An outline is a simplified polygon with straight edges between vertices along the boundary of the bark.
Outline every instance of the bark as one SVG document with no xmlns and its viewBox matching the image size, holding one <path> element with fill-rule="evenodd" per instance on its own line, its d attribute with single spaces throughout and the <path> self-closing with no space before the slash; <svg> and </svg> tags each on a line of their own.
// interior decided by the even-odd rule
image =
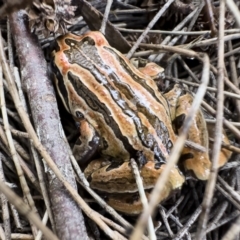
<svg viewBox="0 0 240 240">
<path fill-rule="evenodd" d="M 22 12 L 17 13 L 13 13 L 10 17 L 10 23 L 21 67 L 21 72 L 23 84 L 26 86 L 27 95 L 29 100 L 33 121 L 37 132 L 42 143 L 46 148 L 57 165 L 71 185 L 77 188 L 68 152 L 68 147 L 62 137 L 62 131 L 58 108 L 52 83 L 47 73 L 47 65 L 42 50 L 38 44 L 36 36 L 30 33 L 27 27 L 26 21 Z M 49 168 L 47 168 L 47 172 L 49 188 L 49 192 L 58 236 L 61 239 L 71 240 L 82 239 L 88 239 L 88 238 L 83 217 L 81 210 L 73 200 L 62 185 Z"/>
</svg>

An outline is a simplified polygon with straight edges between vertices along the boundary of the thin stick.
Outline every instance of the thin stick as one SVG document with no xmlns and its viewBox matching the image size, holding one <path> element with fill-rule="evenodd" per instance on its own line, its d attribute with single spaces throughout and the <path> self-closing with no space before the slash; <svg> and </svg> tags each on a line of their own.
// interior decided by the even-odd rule
<svg viewBox="0 0 240 240">
<path fill-rule="evenodd" d="M 221 144 L 222 148 L 224 148 L 236 153 L 240 153 L 240 148 L 229 144 L 227 144 L 223 142 Z M 209 141 L 213 143 L 214 143 L 214 139 L 213 138 L 209 138 Z"/>
<path fill-rule="evenodd" d="M 233 0 L 227 0 L 226 2 L 227 6 L 229 9 L 233 14 L 237 22 L 239 27 L 240 27 L 240 13 L 237 6 L 234 2 Z"/>
<path fill-rule="evenodd" d="M 216 187 L 216 191 L 217 189 L 229 202 L 230 203 L 239 211 L 240 211 L 240 205 L 238 201 L 237 202 L 235 198 L 233 198 L 233 196 L 228 193 L 229 192 L 222 188 L 219 184 L 216 184 L 215 189 Z"/>
<path fill-rule="evenodd" d="M 187 28 L 183 29 L 182 28 L 191 20 L 196 13 L 198 9 L 197 7 L 194 11 L 190 12 L 191 13 L 182 20 L 173 30 L 174 31 L 178 30 L 182 29 L 183 30 L 180 30 L 184 33 L 186 29 Z M 151 61 L 160 62 L 160 60 L 164 57 L 165 53 L 160 53 L 162 54 L 154 54 L 153 56 L 149 56 L 149 60 Z M 170 45 L 170 46 L 174 45 L 173 40 L 169 43 L 172 37 L 170 36 L 172 35 L 168 35 L 161 43 L 163 45 Z M 176 42 L 178 39 L 178 38 L 174 41 Z M 182 37 L 182 35 L 179 36 Z"/>
<path fill-rule="evenodd" d="M 197 8 L 197 10 L 190 22 L 187 30 L 190 31 L 192 30 L 193 26 L 195 26 L 195 22 L 196 22 L 198 18 L 200 13 L 201 13 L 204 6 L 205 6 L 205 2 L 204 0 L 200 0 L 200 2 Z M 182 35 L 183 35 L 182 41 L 181 42 L 182 44 L 185 43 L 188 37 L 189 36 L 183 33 Z"/>
<path fill-rule="evenodd" d="M 138 45 L 141 47 L 142 47 L 159 51 L 160 49 L 160 51 L 169 52 L 167 51 L 183 55 L 185 56 L 199 59 L 202 56 L 201 53 L 198 53 L 192 50 L 186 49 L 181 46 L 171 46 L 156 44 L 150 44 L 142 43 Z"/>
<path fill-rule="evenodd" d="M 229 58 L 230 73 L 231 79 L 234 85 L 237 86 L 238 86 L 239 82 L 238 84 L 238 79 L 236 78 L 238 78 L 236 66 L 235 58 L 232 54 Z M 240 101 L 235 100 L 236 108 L 236 110 L 238 114 L 238 119 L 240 119 Z M 230 51 L 234 50 L 232 48 L 232 42 L 230 41 L 229 40 L 228 45 L 229 51 Z"/>
<path fill-rule="evenodd" d="M 34 236 L 30 234 L 25 234 L 17 233 L 13 233 L 15 234 L 11 234 L 11 240 L 16 240 L 14 239 L 18 240 L 22 240 L 20 239 L 27 240 L 34 240 Z"/>
<path fill-rule="evenodd" d="M 165 4 L 159 11 L 148 25 L 145 30 L 140 36 L 136 42 L 128 53 L 126 57 L 129 59 L 131 58 L 134 52 L 135 52 L 139 45 L 145 37 L 150 29 L 154 26 L 154 25 L 159 19 L 162 15 L 175 0 L 170 0 L 165 3 Z"/>
<path fill-rule="evenodd" d="M 230 122 L 224 118 L 223 117 L 223 122 L 224 126 L 226 126 L 239 140 L 240 138 L 240 131 Z M 201 103 L 204 108 L 212 115 L 215 116 L 216 114 L 216 110 L 214 109 L 209 105 L 205 102 L 204 101 Z"/>
<path fill-rule="evenodd" d="M 211 204 L 216 182 L 218 170 L 218 161 L 221 148 L 222 136 L 223 114 L 223 104 L 224 96 L 223 98 L 224 84 L 224 41 L 223 39 L 224 35 L 224 31 L 225 1 L 221 0 L 220 3 L 219 31 L 219 37 L 218 35 L 219 40 L 218 49 L 218 79 L 217 108 L 217 113 L 216 118 L 217 120 L 215 128 L 214 144 L 213 149 L 212 160 L 212 164 L 209 179 L 206 188 L 202 205 L 202 212 L 199 219 L 197 232 L 196 239 L 201 240 L 205 237 L 206 233 L 206 228 Z"/>
<path fill-rule="evenodd" d="M 164 209 L 162 208 L 160 208 L 159 212 L 160 212 L 162 219 L 163 222 L 166 228 L 170 238 L 171 238 L 175 235 L 174 234 L 169 224 L 168 219 L 166 215 L 166 213 Z"/>
<path fill-rule="evenodd" d="M 139 193 L 139 194 L 143 208 L 144 209 L 148 208 L 148 202 L 144 189 L 142 179 L 140 175 L 138 167 L 136 161 L 133 159 L 130 160 L 131 164 L 131 165 L 135 178 Z M 148 232 L 149 238 L 150 240 L 154 240 L 158 239 L 156 237 L 154 228 L 153 223 L 151 216 L 150 216 L 148 220 Z"/>
<path fill-rule="evenodd" d="M 23 228 L 22 224 L 20 220 L 19 214 L 14 205 L 12 204 L 10 204 L 10 206 L 12 214 L 14 221 L 15 224 L 17 229 L 20 230 L 24 229 Z"/>
<path fill-rule="evenodd" d="M 220 208 L 219 206 L 215 209 L 218 211 L 216 211 L 217 213 L 211 221 L 209 225 L 208 224 L 207 232 L 209 232 L 216 228 L 216 226 L 219 222 L 221 218 L 222 218 L 225 213 L 228 206 L 229 206 L 229 202 L 227 201 L 222 202 L 220 204 Z"/>
<path fill-rule="evenodd" d="M 22 138 L 29 138 L 28 133 L 24 132 L 14 129 L 10 126 L 10 130 L 12 134 L 12 135 Z"/>
<path fill-rule="evenodd" d="M 205 152 L 208 150 L 206 148 L 196 143 L 189 140 L 186 140 L 185 142 L 185 146 L 201 152 Z"/>
<path fill-rule="evenodd" d="M 13 166 L 12 162 L 9 161 L 9 157 L 8 159 L 3 153 L 0 153 L 1 160 L 5 165 L 5 166 L 13 172 L 14 172 L 16 171 L 14 165 Z M 0 148 L 1 150 L 5 151 L 6 149 L 3 150 L 3 143 L 2 145 L 0 141 Z"/>
<path fill-rule="evenodd" d="M 99 217 L 107 224 L 111 227 L 116 230 L 120 233 L 124 235 L 125 234 L 126 236 L 126 232 L 125 228 L 124 228 L 121 226 L 117 224 L 111 220 L 107 218 L 100 214 L 99 213 Z"/>
<path fill-rule="evenodd" d="M 156 62 L 160 62 L 162 59 L 166 54 L 167 53 L 161 53 L 159 54 L 154 54 L 150 56 L 149 55 L 149 60 L 152 61 Z M 183 36 L 179 36 L 175 37 L 171 40 L 171 38 L 172 37 L 168 36 L 164 39 L 167 39 L 167 43 L 166 44 L 163 40 L 164 44 L 163 42 L 164 46 L 165 44 L 169 46 L 171 46 L 175 45 L 175 43 L 179 41 L 179 39 Z M 182 29 L 183 33 L 186 29 L 186 27 Z"/>
<path fill-rule="evenodd" d="M 52 233 L 47 227 L 43 225 L 40 219 L 36 214 L 36 213 L 29 208 L 22 200 L 20 197 L 19 197 L 8 187 L 0 180 L 0 190 L 15 207 L 16 205 L 17 210 L 23 215 L 39 229 L 43 232 L 45 237 L 50 240 L 58 240 L 57 236 Z"/>
<path fill-rule="evenodd" d="M 199 47 L 208 46 L 213 44 L 217 44 L 218 42 L 218 40 L 216 36 L 215 38 L 211 38 L 211 39 L 204 40 L 200 42 L 193 43 L 191 47 Z M 228 35 L 224 36 L 223 40 L 226 41 L 234 40 L 235 39 L 239 39 L 240 37 L 240 35 L 238 34 L 230 34 L 232 35 Z M 187 45 L 181 45 L 181 47 L 185 47 Z"/>
<path fill-rule="evenodd" d="M 32 145 L 32 142 L 31 144 L 31 150 L 35 165 L 37 172 L 38 177 L 41 190 L 41 191 L 44 201 L 48 214 L 51 224 L 51 226 L 53 230 L 54 233 L 56 233 L 56 228 L 54 219 L 51 207 L 51 204 L 47 189 L 46 182 L 45 182 L 43 169 L 38 155 L 35 149 Z"/>
<path fill-rule="evenodd" d="M 230 50 L 224 54 L 224 56 L 225 58 L 231 56 L 235 54 L 238 54 L 240 49 L 240 47 L 237 47 L 237 48 Z M 218 60 L 217 56 L 216 58 L 212 59 L 211 62 L 211 63 Z"/>
<path fill-rule="evenodd" d="M 198 218 L 200 214 L 202 209 L 201 206 L 197 208 L 195 212 L 194 212 L 192 216 L 183 227 L 177 234 L 174 238 L 171 239 L 175 240 L 179 240 L 183 239 L 184 235 L 186 235 L 189 230 L 189 229 L 197 219 Z"/>
<path fill-rule="evenodd" d="M 19 95 L 20 98 L 24 108 L 27 113 L 27 105 L 26 100 L 24 94 L 22 90 L 23 89 L 22 86 L 19 74 L 18 68 L 16 67 L 14 67 L 13 70 L 14 75 L 16 84 L 17 84 Z"/>
<path fill-rule="evenodd" d="M 10 217 L 8 205 L 8 202 L 4 194 L 1 193 L 0 195 L 2 211 L 3 225 L 5 232 L 5 234 L 6 240 L 10 240 L 11 238 L 11 230 Z M 0 180 L 3 182 L 7 181 L 5 179 L 5 178 L 2 166 L 2 161 L 0 158 Z"/>
<path fill-rule="evenodd" d="M 0 226 L 0 239 L 3 240 L 7 240 L 5 233 L 1 225 Z M 8 239 L 10 239 L 9 237 Z"/>
<path fill-rule="evenodd" d="M 13 139 L 13 142 L 15 146 L 17 152 L 25 161 L 29 162 L 30 160 L 30 156 L 26 150 L 24 148 L 17 140 Z"/>
<path fill-rule="evenodd" d="M 240 231 L 240 227 L 239 229 L 240 223 L 240 217 L 238 217 L 236 221 L 233 223 L 232 224 L 230 228 L 226 233 L 221 240 L 231 240 L 235 239 L 235 238 Z"/>
<path fill-rule="evenodd" d="M 3 87 L 2 76 L 2 67 L 0 67 L 0 94 L 1 110 L 2 112 L 4 125 L 7 139 L 12 158 L 13 158 L 14 164 L 16 168 L 18 176 L 20 181 L 21 187 L 25 197 L 27 198 L 30 208 L 37 214 L 37 209 L 36 209 L 34 201 L 31 195 L 30 190 L 29 188 L 19 161 L 16 150 L 11 133 L 9 129 L 9 125 L 6 108 L 5 103 L 4 91 Z M 34 236 L 37 230 L 33 225 L 32 227 L 33 232 Z M 1 34 L 0 37 L 1 39 Z"/>
<path fill-rule="evenodd" d="M 7 43 L 8 47 L 8 55 L 10 67 L 12 68 L 14 64 L 13 52 L 12 37 L 10 25 L 9 21 L 9 17 L 7 20 L 7 37 L 8 45 Z"/>
<path fill-rule="evenodd" d="M 165 79 L 179 83 L 183 83 L 194 87 L 199 87 L 199 83 L 190 82 L 186 80 L 172 77 L 170 76 L 165 76 Z M 224 91 L 224 95 L 227 96 L 237 99 L 239 99 L 240 101 L 240 95 L 232 93 L 233 92 Z M 207 89 L 208 91 L 217 92 L 217 88 L 211 87 L 207 87 Z"/>
<path fill-rule="evenodd" d="M 26 175 L 30 180 L 38 191 L 40 192 L 40 188 L 39 185 L 38 180 L 34 174 L 29 168 L 29 167 L 18 154 L 17 152 L 17 156 L 18 158 L 22 169 Z M 1 139 L 4 146 L 2 144 L 1 148 L 3 148 L 6 153 L 10 156 L 12 154 L 8 153 L 11 151 L 5 147 L 9 145 L 8 144 L 7 138 L 5 134 L 1 125 L 0 126 L 0 139 Z M 14 172 L 16 171 L 14 168 Z"/>
<path fill-rule="evenodd" d="M 210 25 L 211 33 L 212 36 L 215 36 L 217 32 L 215 25 L 214 18 L 215 20 L 212 7 L 212 1 L 208 0 L 205 0 L 206 5 L 205 7 L 207 14 L 208 20 Z"/>
<path fill-rule="evenodd" d="M 237 87 L 226 77 L 224 77 L 224 81 L 227 86 L 233 91 L 237 94 L 239 94 L 240 96 L 240 91 L 238 87 Z M 213 74 L 217 74 L 218 72 L 216 68 L 212 65 L 210 65 L 211 70 L 215 73 Z"/>
<path fill-rule="evenodd" d="M 240 196 L 238 192 L 236 191 L 230 186 L 229 185 L 228 183 L 224 181 L 224 179 L 219 176 L 218 177 L 218 182 L 221 183 L 222 186 L 225 190 L 234 200 L 238 202 L 239 206 L 240 204 Z"/>
<path fill-rule="evenodd" d="M 105 35 L 106 24 L 107 24 L 109 14 L 113 0 L 107 0 L 107 4 L 105 9 L 105 13 L 104 13 L 101 27 L 99 31 L 103 34 Z"/>
<path fill-rule="evenodd" d="M 174 207 L 173 205 L 167 212 L 166 215 L 167 219 L 173 212 L 173 210 L 174 212 L 182 201 L 183 201 L 184 197 L 185 196 L 181 196 L 177 201 L 177 202 L 174 203 Z"/>
<path fill-rule="evenodd" d="M 48 220 L 48 212 L 46 211 L 42 220 L 43 225 L 45 225 L 45 227 Z M 39 230 L 36 236 L 35 240 L 41 240 L 42 238 L 43 233 L 40 231 Z"/>
<path fill-rule="evenodd" d="M 194 81 L 198 83 L 200 82 L 196 75 L 194 73 L 188 66 L 183 59 L 179 56 L 178 58 L 183 67 Z M 211 93 L 207 92 L 206 91 L 206 96 L 209 97 L 210 100 L 214 102 L 215 105 L 217 101 L 216 99 Z M 224 112 L 229 115 L 233 115 L 232 114 L 228 109 L 224 107 Z"/>
<path fill-rule="evenodd" d="M 206 35 L 211 33 L 212 32 L 208 30 L 202 31 L 186 31 L 186 32 L 171 30 L 173 31 L 159 30 L 149 30 L 149 33 L 154 33 L 170 35 L 190 35 L 188 36 L 197 35 Z M 125 28 L 117 27 L 118 30 L 122 32 L 133 33 L 142 33 L 145 31 L 142 29 L 129 29 Z M 240 33 L 240 29 L 230 29 L 223 31 L 226 33 L 224 34 L 231 33 Z"/>
</svg>

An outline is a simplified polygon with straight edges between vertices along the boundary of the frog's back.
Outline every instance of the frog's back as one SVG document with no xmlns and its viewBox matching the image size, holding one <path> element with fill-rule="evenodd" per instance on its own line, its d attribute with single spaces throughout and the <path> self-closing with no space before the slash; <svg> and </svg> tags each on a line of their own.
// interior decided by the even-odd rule
<svg viewBox="0 0 240 240">
<path fill-rule="evenodd" d="M 136 70 L 123 55 L 116 50 L 110 47 L 101 33 L 95 32 L 91 32 L 81 37 L 71 34 L 58 41 L 60 51 L 55 53 L 55 64 L 60 77 L 58 87 L 67 108 L 74 116 L 80 115 L 76 113 L 81 113 L 96 130 L 103 139 L 103 154 L 119 158 L 130 158 L 129 153 L 139 151 L 149 160 L 159 159 L 157 160 L 164 161 L 171 149 L 175 140 L 175 136 L 172 130 L 168 107 L 166 101 L 158 91 L 157 87 L 152 79 Z"/>
</svg>

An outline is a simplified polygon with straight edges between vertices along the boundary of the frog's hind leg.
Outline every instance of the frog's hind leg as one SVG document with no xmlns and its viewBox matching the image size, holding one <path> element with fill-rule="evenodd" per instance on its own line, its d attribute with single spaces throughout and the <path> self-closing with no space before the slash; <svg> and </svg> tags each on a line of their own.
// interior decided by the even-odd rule
<svg viewBox="0 0 240 240">
<path fill-rule="evenodd" d="M 193 148 L 187 147 L 184 148 L 181 156 L 180 161 L 186 170 L 191 170 L 199 180 L 207 180 L 210 172 L 211 164 L 209 157 L 208 151 L 209 147 L 209 133 L 212 138 L 214 134 L 214 126 L 207 125 L 205 119 L 201 110 L 200 109 L 195 116 L 189 130 L 188 134 L 187 139 L 194 143 L 196 143 L 204 147 L 207 150 L 204 152 Z M 183 123 L 188 112 L 192 104 L 193 100 L 193 96 L 188 92 L 183 95 L 179 97 L 177 106 L 176 107 L 176 117 L 173 122 L 178 133 L 180 133 L 182 129 Z M 231 156 L 231 152 L 226 149 L 222 148 L 219 155 L 218 164 L 219 168 L 223 166 L 228 160 Z M 229 144 L 229 141 L 224 131 L 223 130 L 222 140 L 225 144 Z"/>
<path fill-rule="evenodd" d="M 125 162 L 120 162 L 112 160 L 98 159 L 91 161 L 87 167 L 84 172 L 85 176 L 90 180 L 91 187 L 100 191 L 111 193 L 116 193 L 116 192 L 120 193 L 133 192 L 137 191 L 137 187 L 135 181 L 129 161 Z"/>
<path fill-rule="evenodd" d="M 109 200 L 108 203 L 117 210 L 124 212 L 124 209 L 128 209 L 129 204 L 125 202 L 125 207 L 121 206 L 121 202 L 127 197 L 129 200 L 129 196 L 136 195 L 138 194 L 138 190 L 133 172 L 129 161 L 117 164 L 117 162 L 104 161 L 103 159 L 98 159 L 90 162 L 84 173 L 89 181 L 92 188 L 102 192 L 107 195 Z M 139 169 L 143 182 L 143 186 L 146 191 L 150 191 L 155 185 L 158 178 L 164 170 L 166 165 L 164 164 L 157 164 L 149 160 L 146 164 Z M 159 197 L 158 201 L 160 202 L 168 197 L 175 190 L 180 189 L 185 180 L 184 176 L 181 173 L 177 167 L 174 167 L 171 172 L 165 185 L 162 193 Z M 137 214 L 141 209 L 141 204 L 136 202 L 136 208 L 132 214 Z M 117 194 L 121 197 L 121 194 L 130 194 L 128 197 L 126 195 L 124 199 L 113 199 Z"/>
</svg>

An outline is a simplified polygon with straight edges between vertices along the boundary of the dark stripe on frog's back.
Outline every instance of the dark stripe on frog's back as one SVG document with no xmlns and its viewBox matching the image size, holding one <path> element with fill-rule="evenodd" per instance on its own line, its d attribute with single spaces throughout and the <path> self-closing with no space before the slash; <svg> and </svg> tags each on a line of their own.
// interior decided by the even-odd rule
<svg viewBox="0 0 240 240">
<path fill-rule="evenodd" d="M 109 72 L 108 77 L 110 80 L 121 93 L 123 93 L 128 100 L 133 101 L 136 96 L 131 87 L 126 83 L 121 81 L 121 80 L 118 76 L 109 66 L 105 64 L 103 59 L 99 55 L 96 47 L 88 45 L 81 49 L 94 63 L 104 69 L 107 74 Z M 163 121 L 161 121 L 155 114 L 150 113 L 149 109 L 138 101 L 136 101 L 137 110 L 145 115 L 150 123 L 156 131 L 158 136 L 166 147 L 169 154 L 173 145 L 172 140 L 170 139 L 168 130 Z M 147 85 L 143 79 L 141 79 L 129 69 L 126 63 L 123 64 L 123 60 L 119 59 L 118 55 L 114 51 L 114 56 L 120 60 L 121 60 L 121 64 L 125 71 L 129 73 L 132 78 L 133 74 L 135 81 L 141 84 L 145 88 L 155 97 L 155 101 L 157 99 L 160 104 L 164 106 L 160 101 L 155 95 L 154 91 L 151 87 Z M 112 50 L 111 53 L 113 54 Z M 106 48 L 109 49 L 111 48 Z"/>
<path fill-rule="evenodd" d="M 96 98 L 98 97 L 86 87 L 79 77 L 70 72 L 68 74 L 68 78 L 71 83 L 79 96 L 84 99 L 89 108 L 101 114 L 102 114 L 103 118 L 108 126 L 109 126 L 113 129 L 116 136 L 116 138 L 120 139 L 123 143 L 124 146 L 127 151 L 132 152 L 133 148 L 132 147 L 129 143 L 127 137 L 123 136 L 119 128 L 117 123 L 115 122 L 114 118 L 111 117 L 111 114 L 108 108 Z"/>
<path fill-rule="evenodd" d="M 65 106 L 68 111 L 70 111 L 68 99 L 68 93 L 66 87 L 64 83 L 63 77 L 60 71 L 56 65 L 52 62 L 51 66 L 53 69 L 54 74 L 55 72 L 55 79 L 53 80 L 57 81 L 55 85 L 56 85 L 58 92 L 63 101 L 66 106 Z"/>
<path fill-rule="evenodd" d="M 150 88 L 152 87 L 148 85 L 145 79 L 140 77 L 135 73 L 134 72 L 130 67 L 129 69 L 129 65 L 122 56 L 121 58 L 120 55 L 116 53 L 116 50 L 110 47 L 104 46 L 103 48 L 114 56 L 120 63 L 125 72 L 129 74 L 133 80 L 140 84 L 143 88 L 147 90 L 157 102 L 164 106 L 164 108 L 165 110 L 167 106 L 164 105 L 167 104 L 166 100 L 163 98 L 164 103 L 157 97 L 155 92 L 154 89 Z M 166 113 L 167 114 L 168 114 L 167 110 Z"/>
<path fill-rule="evenodd" d="M 121 108 L 123 113 L 131 118 L 134 122 L 138 136 L 144 146 L 152 149 L 156 153 L 156 157 L 161 161 L 164 159 L 163 155 L 155 139 L 152 135 L 148 133 L 148 129 L 141 123 L 141 119 L 138 117 L 137 113 L 133 111 L 122 97 L 119 91 L 114 88 L 109 81 L 109 78 L 96 67 L 93 61 L 89 60 L 89 59 L 82 51 L 81 46 L 83 42 L 78 42 L 71 39 L 65 39 L 66 45 L 67 43 L 71 50 L 64 51 L 69 60 L 69 63 L 76 64 L 81 67 L 88 70 L 93 75 L 95 80 L 100 84 L 106 88 L 110 94 L 114 102 Z M 98 92 L 94 93 L 88 91 L 93 95 L 97 96 Z M 105 118 L 105 113 L 104 116 Z"/>
</svg>

